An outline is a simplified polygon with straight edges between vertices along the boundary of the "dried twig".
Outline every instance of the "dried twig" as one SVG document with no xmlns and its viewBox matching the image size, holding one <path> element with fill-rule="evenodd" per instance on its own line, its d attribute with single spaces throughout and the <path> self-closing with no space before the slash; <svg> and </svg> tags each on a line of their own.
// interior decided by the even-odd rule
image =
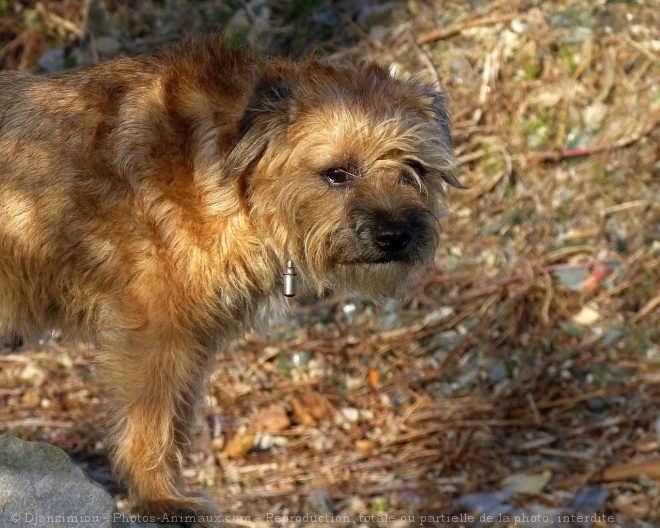
<svg viewBox="0 0 660 528">
<path fill-rule="evenodd" d="M 519 16 L 519 13 L 509 13 L 502 15 L 495 15 L 490 17 L 472 20 L 471 20 L 445 28 L 440 29 L 427 34 L 417 39 L 417 44 L 421 46 L 425 44 L 450 37 L 457 34 L 466 29 L 487 26 L 510 21 Z"/>
<path fill-rule="evenodd" d="M 47 8 L 40 2 L 36 2 L 35 8 L 47 21 L 66 30 L 67 31 L 78 37 L 82 37 L 84 34 L 84 30 L 72 22 L 63 18 L 58 15 L 47 10 Z"/>
<path fill-rule="evenodd" d="M 640 321 L 660 306 L 660 294 L 653 298 L 648 301 L 630 320 L 631 323 L 636 323 Z"/>
</svg>

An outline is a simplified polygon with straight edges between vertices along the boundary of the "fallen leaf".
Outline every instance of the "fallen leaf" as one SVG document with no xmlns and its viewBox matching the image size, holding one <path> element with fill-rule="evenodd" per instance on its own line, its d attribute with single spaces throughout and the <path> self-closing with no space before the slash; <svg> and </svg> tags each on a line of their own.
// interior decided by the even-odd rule
<svg viewBox="0 0 660 528">
<path fill-rule="evenodd" d="M 293 411 L 299 423 L 306 425 L 310 425 L 327 415 L 334 415 L 336 411 L 332 405 L 326 397 L 313 391 L 307 391 L 298 398 L 292 397 L 290 401 Z"/>
<path fill-rule="evenodd" d="M 279 404 L 273 404 L 258 413 L 254 419 L 254 427 L 257 431 L 266 432 L 280 432 L 289 428 L 291 424 L 291 422 L 283 405 Z"/>
<path fill-rule="evenodd" d="M 355 444 L 356 450 L 362 454 L 366 455 L 370 455 L 375 449 L 379 447 L 379 443 L 375 441 L 366 439 L 357 440 Z"/>
<path fill-rule="evenodd" d="M 254 444 L 255 434 L 248 434 L 235 437 L 228 443 L 225 449 L 226 455 L 230 458 L 243 458 L 251 449 Z"/>
<path fill-rule="evenodd" d="M 380 374 L 378 370 L 371 368 L 368 374 L 369 386 L 374 389 L 378 387 L 379 383 Z"/>
<path fill-rule="evenodd" d="M 596 289 L 608 274 L 610 270 L 605 266 L 600 265 L 595 267 L 591 274 L 585 279 L 582 285 L 582 292 L 590 292 Z"/>
<path fill-rule="evenodd" d="M 291 397 L 290 402 L 294 413 L 299 423 L 303 425 L 311 425 L 316 422 L 315 418 L 308 412 L 304 404 L 300 400 L 295 397 Z"/>
<path fill-rule="evenodd" d="M 28 391 L 23 394 L 22 399 L 22 404 L 29 408 L 33 408 L 38 406 L 40 401 L 40 395 L 35 391 Z"/>
<path fill-rule="evenodd" d="M 508 477 L 503 481 L 503 485 L 513 494 L 519 494 L 532 496 L 540 493 L 548 483 L 552 476 L 552 472 L 547 470 L 540 473 L 534 474 L 515 474 Z"/>
<path fill-rule="evenodd" d="M 328 412 L 329 408 L 329 403 L 326 397 L 312 391 L 307 391 L 302 395 L 301 399 L 303 403 L 312 417 L 318 420 L 325 416 Z"/>
</svg>

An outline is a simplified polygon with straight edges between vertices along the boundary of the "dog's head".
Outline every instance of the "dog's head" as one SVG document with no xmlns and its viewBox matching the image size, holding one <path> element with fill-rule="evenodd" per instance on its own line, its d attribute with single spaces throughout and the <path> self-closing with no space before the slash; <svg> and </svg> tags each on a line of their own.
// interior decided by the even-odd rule
<svg viewBox="0 0 660 528">
<path fill-rule="evenodd" d="M 406 283 L 413 270 L 431 263 L 437 246 L 446 185 L 461 186 L 451 173 L 455 163 L 452 151 L 450 119 L 446 109 L 444 96 L 417 79 L 395 79 L 383 67 L 372 64 L 331 65 L 314 59 L 298 64 L 289 63 L 273 72 L 265 72 L 256 87 L 239 125 L 238 139 L 227 160 L 226 171 L 244 178 L 242 189 L 254 220 L 282 259 L 292 258 L 302 274 L 317 290 L 340 289 L 382 298 L 393 294 Z"/>
</svg>

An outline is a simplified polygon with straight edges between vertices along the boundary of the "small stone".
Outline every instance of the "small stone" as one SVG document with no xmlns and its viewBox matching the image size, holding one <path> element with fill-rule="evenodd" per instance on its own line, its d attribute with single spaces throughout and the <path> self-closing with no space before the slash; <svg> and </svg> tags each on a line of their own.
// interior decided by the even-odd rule
<svg viewBox="0 0 660 528">
<path fill-rule="evenodd" d="M 340 410 L 341 415 L 349 422 L 357 422 L 359 418 L 360 414 L 359 410 L 351 407 L 347 407 Z"/>
<path fill-rule="evenodd" d="M 456 314 L 455 310 L 451 307 L 442 307 L 437 310 L 431 312 L 424 317 L 422 325 L 424 326 L 430 325 L 452 317 Z"/>
<path fill-rule="evenodd" d="M 23 381 L 32 381 L 39 386 L 45 377 L 44 371 L 32 364 L 28 364 L 22 371 L 20 374 L 19 379 Z"/>
<path fill-rule="evenodd" d="M 38 58 L 37 63 L 40 68 L 46 73 L 54 73 L 62 70 L 62 68 L 64 57 L 64 50 L 61 48 L 54 48 L 46 51 Z"/>
<path fill-rule="evenodd" d="M 596 323 L 600 318 L 600 314 L 594 309 L 588 306 L 584 306 L 576 315 L 573 316 L 572 321 L 576 324 L 584 326 L 590 326 Z"/>
<path fill-rule="evenodd" d="M 116 56 L 120 49 L 121 45 L 119 41 L 114 37 L 110 36 L 102 36 L 97 38 L 96 42 L 96 46 L 99 54 L 105 57 L 112 57 Z"/>
<path fill-rule="evenodd" d="M 607 105 L 599 101 L 596 101 L 584 109 L 583 118 L 585 124 L 590 130 L 595 131 L 600 129 L 606 116 L 608 109 Z"/>
<path fill-rule="evenodd" d="M 258 434 L 255 439 L 254 444 L 252 449 L 255 451 L 267 451 L 272 448 L 283 447 L 288 441 L 287 437 L 273 435 L 269 434 Z"/>
</svg>

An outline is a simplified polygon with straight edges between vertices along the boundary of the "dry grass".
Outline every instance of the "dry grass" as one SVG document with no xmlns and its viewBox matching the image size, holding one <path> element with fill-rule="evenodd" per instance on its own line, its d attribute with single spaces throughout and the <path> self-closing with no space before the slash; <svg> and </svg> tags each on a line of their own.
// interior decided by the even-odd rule
<svg viewBox="0 0 660 528">
<path fill-rule="evenodd" d="M 476 9 L 458 2 L 411 1 L 383 14 L 359 10 L 359 5 L 321 2 L 316 11 L 298 7 L 254 10 L 244 21 L 242 35 L 274 50 L 317 49 L 323 54 L 367 56 L 395 64 L 403 72 L 424 72 L 450 92 L 461 178 L 471 189 L 451 192 L 456 214 L 449 220 L 435 266 L 420 279 L 405 301 L 378 308 L 357 299 L 303 300 L 294 305 L 295 318 L 265 336 L 249 336 L 220 357 L 210 384 L 204 426 L 185 472 L 192 486 L 207 488 L 227 514 L 250 516 L 240 526 L 277 526 L 267 515 L 341 514 L 364 526 L 460 525 L 437 516 L 473 511 L 511 516 L 509 523 L 467 522 L 470 526 L 513 526 L 514 515 L 548 515 L 556 526 L 653 527 L 660 523 L 660 288 L 660 5 L 656 2 L 475 2 Z M 62 446 L 96 477 L 110 485 L 102 453 L 103 415 L 90 349 L 51 343 L 0 355 L 0 430 Z M 81 40 L 87 15 L 78 2 L 21 2 L 33 10 L 14 11 L 15 2 L 0 1 L 0 67 L 32 69 L 47 48 L 61 45 L 65 56 L 100 60 L 109 43 L 93 32 Z M 236 9 L 222 2 L 154 2 L 146 8 L 129 1 L 110 2 L 104 27 L 118 53 L 144 51 L 180 32 L 229 21 Z M 592 524 L 555 517 L 561 512 L 603 515 Z M 290 521 L 286 526 L 320 526 L 332 523 Z"/>
</svg>

